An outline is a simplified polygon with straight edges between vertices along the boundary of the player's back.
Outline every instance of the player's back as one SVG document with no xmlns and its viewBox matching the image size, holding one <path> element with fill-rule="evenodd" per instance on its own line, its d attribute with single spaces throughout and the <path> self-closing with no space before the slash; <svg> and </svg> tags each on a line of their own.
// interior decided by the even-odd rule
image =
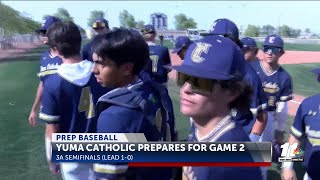
<svg viewBox="0 0 320 180">
<path fill-rule="evenodd" d="M 308 171 L 310 177 L 313 175 L 317 177 L 311 179 L 320 179 L 320 173 L 318 169 L 320 166 L 320 140 L 319 142 L 320 136 L 320 115 L 319 111 L 320 103 L 320 94 L 315 95 L 304 99 L 300 105 L 298 110 L 293 124 L 291 128 L 291 133 L 297 137 L 301 139 L 304 149 L 304 155 L 303 153 L 304 160 L 303 164 Z"/>
<path fill-rule="evenodd" d="M 62 64 L 57 73 L 49 77 L 44 87 L 43 104 L 39 118 L 44 120 L 50 123 L 50 120 L 46 119 L 46 117 L 56 117 L 59 121 L 60 133 L 75 133 L 96 132 L 96 122 L 97 116 L 95 112 L 95 105 L 99 97 L 106 93 L 108 90 L 97 83 L 95 78 L 91 71 L 93 63 L 86 60 L 79 63 L 73 64 Z"/>
<path fill-rule="evenodd" d="M 49 51 L 45 51 L 41 56 L 40 63 L 40 72 L 38 73 L 38 77 L 39 77 L 41 81 L 45 81 L 50 75 L 55 74 L 57 70 L 60 66 L 62 63 L 62 62 L 61 58 L 57 56 L 53 56 L 50 54 L 50 50 L 47 50 Z"/>
<path fill-rule="evenodd" d="M 244 179 L 249 179 L 262 180 L 260 168 L 256 167 L 189 167 L 183 167 L 183 172 L 184 180 L 194 179 L 201 180 L 215 179 L 232 180 L 237 179 L 240 177 Z M 247 133 L 243 129 L 242 127 L 235 122 L 230 117 L 226 116 L 223 120 L 219 122 L 215 129 L 211 131 L 211 133 L 207 135 L 205 139 L 201 139 L 197 137 L 195 126 L 192 126 L 192 130 L 189 136 L 189 141 L 214 142 L 249 142 L 250 140 Z M 253 163 L 253 159 L 250 154 L 250 153 L 247 154 Z"/>
<path fill-rule="evenodd" d="M 266 108 L 266 104 L 267 100 L 265 94 L 263 93 L 261 81 L 259 77 L 255 71 L 251 66 L 249 63 L 245 63 L 245 67 L 246 73 L 244 77 L 244 80 L 251 85 L 253 92 L 251 99 L 250 109 L 247 110 L 247 112 L 236 112 L 236 116 L 234 118 L 238 123 L 239 124 L 244 127 L 245 131 L 249 134 L 250 133 L 254 123 L 257 116 L 258 111 L 259 111 Z"/>
<path fill-rule="evenodd" d="M 268 103 L 267 110 L 270 111 L 275 111 L 276 109 L 276 103 L 280 101 L 284 101 L 284 102 L 289 100 L 292 99 L 292 86 L 291 77 L 288 72 L 281 67 L 281 66 L 275 71 L 271 73 L 267 72 L 263 66 L 262 61 L 256 61 L 251 63 L 252 66 L 260 78 L 262 85 L 263 90 L 267 98 Z"/>
<path fill-rule="evenodd" d="M 169 53 L 168 48 L 161 46 L 153 44 L 151 45 L 149 45 L 150 59 L 152 60 L 148 62 L 147 66 L 147 70 L 150 74 L 151 73 L 153 79 L 158 82 L 161 83 L 166 83 L 168 80 L 168 70 L 162 66 L 171 64 L 170 56 Z"/>
<path fill-rule="evenodd" d="M 170 140 L 170 134 L 166 138 L 164 135 L 170 132 L 167 125 L 166 115 L 167 113 L 162 114 L 162 105 L 160 96 L 158 93 L 150 83 L 139 80 L 136 82 L 126 87 L 118 88 L 109 92 L 100 98 L 97 105 L 97 110 L 100 115 L 98 120 L 97 129 L 97 133 L 143 133 L 148 141 L 163 141 Z M 160 180 L 169 180 L 171 176 L 171 168 L 152 168 L 143 167 L 139 168 L 130 168 L 125 172 L 111 174 L 97 170 L 95 170 L 98 177 L 101 177 L 113 179 L 114 176 L 120 176 L 120 174 L 125 174 L 126 179 L 143 179 L 147 177 L 151 179 Z M 126 164 L 111 164 L 107 166 L 113 169 L 117 169 L 119 165 L 120 167 L 126 166 Z"/>
</svg>

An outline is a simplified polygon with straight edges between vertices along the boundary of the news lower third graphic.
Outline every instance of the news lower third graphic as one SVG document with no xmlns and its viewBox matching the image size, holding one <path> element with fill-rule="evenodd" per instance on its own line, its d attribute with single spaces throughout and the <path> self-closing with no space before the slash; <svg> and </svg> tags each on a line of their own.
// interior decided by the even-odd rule
<svg viewBox="0 0 320 180">
<path fill-rule="evenodd" d="M 284 143 L 286 144 L 281 145 L 282 152 L 281 153 L 281 157 L 278 158 L 278 161 L 281 162 L 303 162 L 304 160 L 303 154 L 304 154 L 303 150 L 299 148 L 298 147 L 298 143 L 294 143 L 290 145 L 289 143 Z"/>
<path fill-rule="evenodd" d="M 133 134 L 113 133 L 104 134 L 98 133 L 94 134 L 78 133 L 70 134 L 57 133 L 53 135 L 52 143 L 52 162 L 77 162 L 100 163 L 127 163 L 131 166 L 183 166 L 187 165 L 192 166 L 265 166 L 271 166 L 271 143 L 261 143 L 243 142 L 245 143 L 233 142 L 206 143 L 200 142 L 148 142 L 143 134 Z"/>
</svg>

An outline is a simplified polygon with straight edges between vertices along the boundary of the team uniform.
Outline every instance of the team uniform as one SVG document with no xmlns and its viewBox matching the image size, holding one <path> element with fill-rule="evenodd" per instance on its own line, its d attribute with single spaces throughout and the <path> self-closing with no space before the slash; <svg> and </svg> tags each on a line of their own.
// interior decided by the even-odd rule
<svg viewBox="0 0 320 180">
<path fill-rule="evenodd" d="M 150 57 L 151 61 L 148 62 L 146 68 L 147 66 L 147 71 L 151 74 L 151 78 L 158 83 L 166 85 L 168 80 L 168 73 L 169 73 L 168 69 L 167 69 L 162 66 L 166 65 L 170 65 L 171 63 L 170 57 L 169 53 L 168 48 L 162 46 L 156 45 L 157 44 L 151 42 L 147 42 L 149 46 Z"/>
<path fill-rule="evenodd" d="M 261 141 L 266 142 L 264 141 L 271 142 L 273 139 L 273 125 L 276 121 L 278 125 L 277 127 L 279 131 L 284 131 L 286 124 L 284 116 L 286 116 L 287 111 L 283 109 L 284 114 L 278 114 L 279 108 L 287 109 L 287 102 L 293 98 L 292 83 L 290 75 L 280 66 L 279 69 L 270 74 L 264 68 L 261 61 L 258 61 L 251 63 L 253 67 L 259 76 L 261 80 L 263 89 L 268 101 L 267 105 L 268 119 L 267 125 L 261 137 Z M 280 103 L 285 107 L 279 107 Z"/>
<path fill-rule="evenodd" d="M 38 76 L 43 83 L 50 75 L 55 74 L 57 70 L 60 66 L 62 63 L 62 62 L 61 58 L 57 56 L 53 57 L 50 53 L 50 50 L 49 50 L 45 52 L 41 55 L 40 66 L 40 71 L 38 74 Z"/>
<path fill-rule="evenodd" d="M 164 113 L 160 95 L 157 89 L 151 84 L 153 83 L 140 80 L 137 80 L 136 82 L 125 87 L 115 89 L 102 96 L 98 101 L 97 110 L 100 114 L 98 119 L 97 130 L 98 133 L 143 133 L 148 141 L 170 141 L 170 127 L 167 118 L 168 118 L 167 113 Z M 110 180 L 116 179 L 119 177 L 126 176 L 126 179 L 143 179 L 152 177 L 155 180 L 169 180 L 171 177 L 171 173 L 172 169 L 168 168 L 128 168 L 128 165 L 124 163 L 121 164 L 117 163 L 112 164 L 94 164 L 94 170 L 97 178 L 106 178 Z"/>
<path fill-rule="evenodd" d="M 183 167 L 183 180 L 215 180 L 213 179 L 220 180 L 232 180 L 241 178 L 242 179 L 247 179 L 262 180 L 261 172 L 259 167 L 188 167 Z M 197 129 L 192 125 L 192 131 L 189 137 L 189 141 L 198 142 L 241 142 L 250 141 L 247 134 L 241 126 L 237 125 L 237 123 L 232 120 L 231 116 L 227 116 L 217 124 L 216 128 L 211 131 L 205 138 L 199 139 Z M 252 158 L 250 154 L 249 153 L 246 155 Z"/>
<path fill-rule="evenodd" d="M 251 85 L 253 89 L 253 93 L 250 108 L 251 109 L 246 112 L 248 113 L 241 113 L 237 111 L 236 114 L 233 114 L 234 118 L 239 125 L 243 126 L 244 129 L 247 134 L 250 134 L 253 126 L 256 120 L 258 112 L 267 108 L 267 100 L 266 96 L 263 91 L 261 81 L 259 77 L 255 71 L 251 66 L 249 63 L 245 63 L 245 69 L 246 75 L 245 73 L 244 80 L 245 80 Z"/>
<path fill-rule="evenodd" d="M 59 124 L 59 133 L 92 133 L 96 132 L 97 117 L 95 111 L 95 104 L 102 95 L 108 91 L 99 84 L 98 84 L 94 76 L 91 71 L 93 63 L 86 60 L 82 61 L 83 62 L 72 64 L 62 64 L 60 68 L 58 69 L 56 74 L 50 76 L 46 81 L 43 92 L 41 109 L 38 118 L 48 124 Z M 93 179 L 92 164 L 80 163 L 61 163 L 62 173 L 65 179 Z M 50 159 L 51 154 L 49 149 L 47 149 L 47 155 Z"/>
<path fill-rule="evenodd" d="M 295 136 L 302 144 L 304 148 L 304 159 L 303 166 L 305 167 L 308 174 L 311 179 L 314 180 L 320 179 L 320 173 L 319 169 L 320 165 L 320 125 L 319 121 L 320 117 L 320 94 L 318 94 L 305 99 L 300 105 L 296 114 L 295 119 L 291 128 L 291 134 Z"/>
</svg>

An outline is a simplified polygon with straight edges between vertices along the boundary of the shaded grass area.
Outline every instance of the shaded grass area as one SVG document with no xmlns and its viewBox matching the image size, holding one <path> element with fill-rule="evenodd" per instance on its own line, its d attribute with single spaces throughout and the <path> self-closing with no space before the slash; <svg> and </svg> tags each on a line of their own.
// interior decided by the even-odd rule
<svg viewBox="0 0 320 180">
<path fill-rule="evenodd" d="M 284 68 L 288 71 L 292 78 L 293 82 L 293 89 L 295 94 L 297 94 L 302 95 L 306 97 L 319 93 L 320 89 L 320 83 L 316 80 L 316 76 L 314 73 L 310 72 L 311 70 L 316 68 L 320 68 L 320 63 L 314 63 L 312 64 L 299 64 L 283 65 Z"/>
<path fill-rule="evenodd" d="M 51 175 L 48 169 L 45 157 L 44 140 L 44 126 L 41 124 L 35 128 L 30 127 L 28 123 L 28 117 L 39 81 L 36 75 L 39 69 L 39 52 L 44 51 L 43 46 L 26 53 L 26 56 L 18 58 L 10 59 L 10 62 L 5 62 L 0 64 L 0 81 L 2 85 L 0 87 L 0 120 L 0 131 L 2 135 L 0 139 L 0 169 L 1 179 L 6 179 L 10 180 L 15 179 L 37 179 L 41 180 L 45 179 L 50 180 L 58 179 Z"/>
</svg>

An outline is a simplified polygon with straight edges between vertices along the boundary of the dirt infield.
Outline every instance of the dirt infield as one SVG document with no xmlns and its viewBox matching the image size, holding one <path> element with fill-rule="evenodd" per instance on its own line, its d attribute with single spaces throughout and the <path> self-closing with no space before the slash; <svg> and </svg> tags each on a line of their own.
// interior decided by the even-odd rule
<svg viewBox="0 0 320 180">
<path fill-rule="evenodd" d="M 280 64 L 294 64 L 311 63 L 315 63 L 320 62 L 320 52 L 299 51 L 298 51 L 286 51 L 286 53 L 282 56 L 280 60 Z M 295 94 L 293 100 L 289 101 L 288 108 L 289 109 L 288 114 L 292 116 L 295 116 L 297 110 L 299 105 L 305 98 L 305 97 L 298 95 Z M 178 65 L 182 63 L 181 59 L 175 54 L 170 53 L 171 60 L 173 65 Z M 173 71 L 169 74 L 170 79 L 176 80 L 176 73 L 177 72 Z M 262 51 L 259 51 L 258 56 L 261 59 L 263 56 Z"/>
<path fill-rule="evenodd" d="M 8 57 L 13 58 L 18 57 L 23 55 L 23 53 L 31 49 L 38 47 L 38 46 L 42 44 L 39 42 L 40 43 L 35 43 L 33 44 L 29 43 L 19 44 L 19 47 L 10 49 L 0 49 L 0 62 L 1 60 L 1 59 L 8 58 Z"/>
</svg>

